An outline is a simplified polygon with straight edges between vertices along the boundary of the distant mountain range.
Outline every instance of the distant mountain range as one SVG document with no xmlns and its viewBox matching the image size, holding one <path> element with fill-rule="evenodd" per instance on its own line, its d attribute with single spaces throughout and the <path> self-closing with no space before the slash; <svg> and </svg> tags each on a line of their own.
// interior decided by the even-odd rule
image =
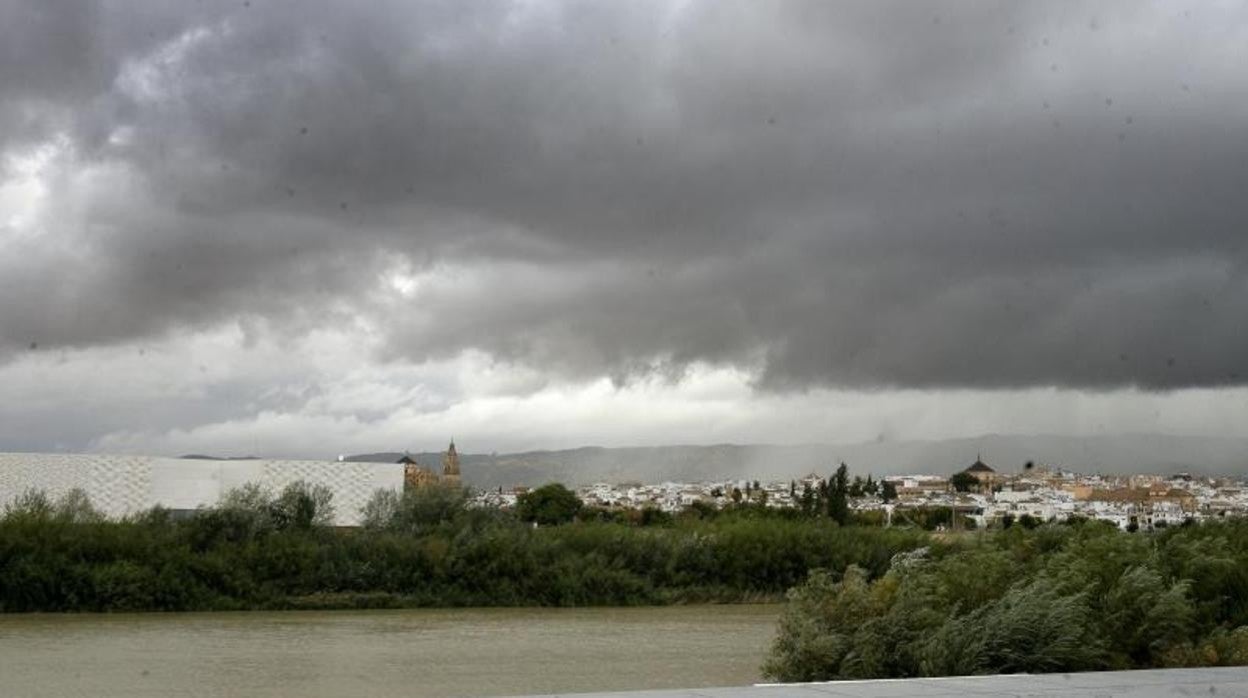
<svg viewBox="0 0 1248 698">
<path fill-rule="evenodd" d="M 1148 434 L 1078 437 L 1043 435 L 996 435 L 936 441 L 885 441 L 840 445 L 690 445 L 614 448 L 591 447 L 506 454 L 459 454 L 464 481 L 481 488 L 535 485 L 556 481 L 576 486 L 596 482 L 627 482 L 698 481 L 724 479 L 791 479 L 811 473 L 830 474 L 841 461 L 847 463 L 854 474 L 952 473 L 967 467 L 979 457 L 996 470 L 1007 473 L 1020 472 L 1027 461 L 1089 473 L 1167 473 L 1183 471 L 1211 475 L 1248 475 L 1248 439 L 1172 436 Z M 347 461 L 395 462 L 404 454 L 395 452 L 348 456 Z M 436 471 L 441 469 L 441 452 L 407 454 Z"/>
</svg>

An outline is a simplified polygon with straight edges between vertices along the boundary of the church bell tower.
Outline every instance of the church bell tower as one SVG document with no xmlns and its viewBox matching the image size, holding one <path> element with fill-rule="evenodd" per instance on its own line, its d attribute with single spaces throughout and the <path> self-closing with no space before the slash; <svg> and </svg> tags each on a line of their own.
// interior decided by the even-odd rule
<svg viewBox="0 0 1248 698">
<path fill-rule="evenodd" d="M 442 479 L 443 483 L 459 485 L 460 481 L 460 468 L 459 459 L 453 439 L 452 439 L 447 450 L 442 459 L 443 468 Z"/>
</svg>

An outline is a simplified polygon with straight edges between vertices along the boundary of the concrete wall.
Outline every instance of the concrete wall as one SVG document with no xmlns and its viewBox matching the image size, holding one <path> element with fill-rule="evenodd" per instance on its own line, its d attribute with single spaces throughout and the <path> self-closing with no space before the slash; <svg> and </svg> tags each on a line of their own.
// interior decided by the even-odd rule
<svg viewBox="0 0 1248 698">
<path fill-rule="evenodd" d="M 329 487 L 334 494 L 335 521 L 336 525 L 356 525 L 360 518 L 360 509 L 376 489 L 385 488 L 401 492 L 403 485 L 403 466 L 394 464 L 272 460 L 216 461 L 137 456 L 81 454 L 0 453 L 0 505 L 7 503 L 27 489 L 36 488 L 55 498 L 76 487 L 84 490 L 98 509 L 110 516 L 117 517 L 159 505 L 174 509 L 190 509 L 215 504 L 223 493 L 253 481 L 275 492 L 299 479 Z"/>
</svg>

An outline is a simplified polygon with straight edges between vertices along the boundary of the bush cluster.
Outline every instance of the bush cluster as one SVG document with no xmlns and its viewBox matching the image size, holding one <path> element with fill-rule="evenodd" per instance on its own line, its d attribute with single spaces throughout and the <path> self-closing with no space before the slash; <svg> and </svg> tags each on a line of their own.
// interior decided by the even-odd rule
<svg viewBox="0 0 1248 698">
<path fill-rule="evenodd" d="M 0 611 L 164 611 L 290 608 L 338 608 L 419 606 L 608 605 L 777 600 L 816 567 L 841 571 L 853 564 L 880 576 L 895 554 L 926 544 L 924 532 L 838 526 L 833 520 L 797 518 L 751 506 L 728 512 L 692 512 L 673 516 L 654 510 L 620 514 L 578 508 L 574 522 L 541 526 L 541 522 L 567 519 L 550 500 L 537 501 L 522 517 L 504 509 L 471 507 L 463 489 L 431 487 L 404 493 L 378 493 L 366 507 L 361 529 L 338 529 L 328 526 L 333 504 L 328 492 L 299 483 L 277 494 L 251 486 L 225 496 L 219 505 L 180 519 L 158 509 L 115 522 L 97 515 L 79 492 L 58 503 L 34 493 L 13 503 L 0 521 Z"/>
<path fill-rule="evenodd" d="M 940 550 L 912 552 L 898 557 L 882 577 L 852 565 L 843 572 L 816 569 L 790 596 L 764 673 L 783 681 L 798 681 L 1241 664 L 1248 662 L 1248 521 L 1228 521 L 1171 528 L 1154 534 L 1128 533 L 1098 522 L 1011 528 Z"/>
</svg>

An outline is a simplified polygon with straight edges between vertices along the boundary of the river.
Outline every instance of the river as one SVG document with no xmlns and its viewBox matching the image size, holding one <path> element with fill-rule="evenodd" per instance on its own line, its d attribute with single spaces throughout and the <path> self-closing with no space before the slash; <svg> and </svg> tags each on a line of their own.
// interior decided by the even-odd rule
<svg viewBox="0 0 1248 698">
<path fill-rule="evenodd" d="M 45 696 L 253 696 L 275 697 L 364 696 L 471 696 L 741 685 L 760 680 L 758 670 L 773 636 L 779 605 L 721 605 L 632 608 L 546 609 L 447 609 L 372 611 L 0 616 L 0 697 Z"/>
</svg>

